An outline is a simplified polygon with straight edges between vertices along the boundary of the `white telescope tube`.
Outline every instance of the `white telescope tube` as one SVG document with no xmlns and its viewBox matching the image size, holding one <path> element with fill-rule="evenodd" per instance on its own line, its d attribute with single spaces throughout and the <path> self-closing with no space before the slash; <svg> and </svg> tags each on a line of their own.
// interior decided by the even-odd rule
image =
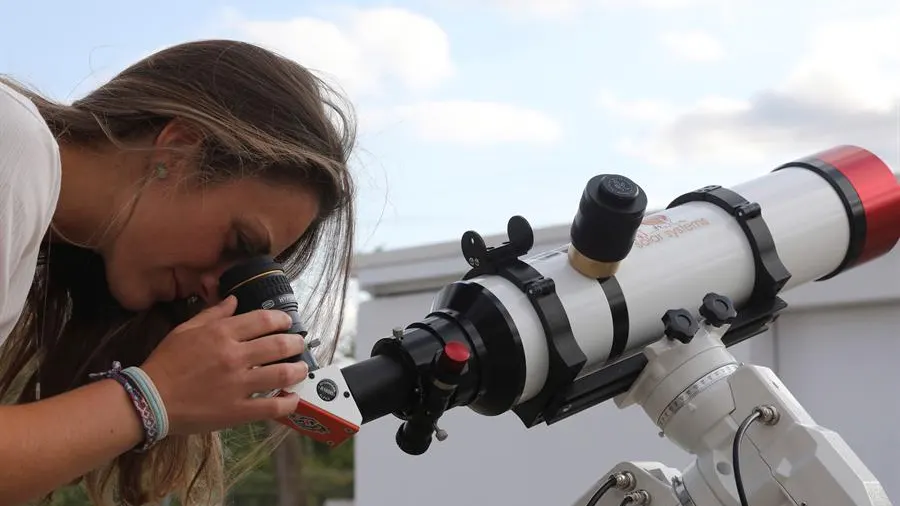
<svg viewBox="0 0 900 506">
<path fill-rule="evenodd" d="M 587 358 L 581 377 L 658 339 L 664 329 L 660 318 L 669 308 L 687 308 L 697 317 L 697 303 L 711 291 L 729 297 L 739 310 L 748 301 L 755 284 L 756 271 L 750 240 L 734 216 L 710 202 L 692 201 L 647 215 L 638 229 L 633 248 L 612 278 L 597 280 L 586 276 L 574 268 L 568 257 L 569 244 L 521 259 L 555 283 L 555 290 L 571 325 L 573 336 Z M 782 264 L 791 276 L 784 289 L 832 276 L 891 251 L 900 236 L 900 186 L 891 170 L 874 154 L 855 146 L 842 146 L 785 165 L 764 176 L 730 188 L 747 201 L 758 204 Z M 542 390 L 549 368 L 547 340 L 540 320 L 526 294 L 502 276 L 485 275 L 465 281 L 482 285 L 506 311 L 524 350 L 525 382 L 517 403 L 525 402 Z"/>
</svg>

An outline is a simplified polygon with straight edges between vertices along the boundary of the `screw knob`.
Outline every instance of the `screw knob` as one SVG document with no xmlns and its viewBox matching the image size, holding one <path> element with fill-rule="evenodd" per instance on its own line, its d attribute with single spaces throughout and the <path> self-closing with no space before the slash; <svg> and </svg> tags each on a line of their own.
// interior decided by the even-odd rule
<svg viewBox="0 0 900 506">
<path fill-rule="evenodd" d="M 684 309 L 673 309 L 667 311 L 662 318 L 665 328 L 665 335 L 671 339 L 679 341 L 686 344 L 690 342 L 699 329 L 699 325 L 689 312 Z"/>
<path fill-rule="evenodd" d="M 736 318 L 737 314 L 731 299 L 725 296 L 714 293 L 708 293 L 703 299 L 702 305 L 699 309 L 700 315 L 704 318 L 712 325 L 716 327 L 720 327 L 725 324 L 729 324 Z"/>
</svg>

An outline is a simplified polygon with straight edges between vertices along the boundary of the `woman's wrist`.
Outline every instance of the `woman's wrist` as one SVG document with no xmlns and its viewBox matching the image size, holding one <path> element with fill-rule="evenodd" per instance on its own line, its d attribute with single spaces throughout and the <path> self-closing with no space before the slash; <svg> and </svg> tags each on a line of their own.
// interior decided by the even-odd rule
<svg viewBox="0 0 900 506">
<path fill-rule="evenodd" d="M 122 374 L 131 380 L 132 388 L 137 389 L 139 394 L 145 401 L 150 411 L 149 415 L 152 419 L 153 426 L 156 432 L 154 444 L 167 436 L 169 432 L 169 422 L 167 410 L 160 394 L 151 378 L 140 367 L 132 366 L 122 370 Z"/>
<path fill-rule="evenodd" d="M 104 397 L 110 399 L 109 409 L 105 411 L 104 416 L 109 416 L 113 419 L 122 421 L 115 423 L 115 429 L 111 429 L 110 438 L 117 441 L 116 445 L 121 449 L 118 453 L 123 453 L 141 444 L 145 438 L 145 434 L 142 423 L 141 418 L 134 408 L 133 402 L 128 394 L 117 381 L 111 378 L 105 378 L 88 385 L 89 388 L 100 389 L 104 391 Z"/>
<path fill-rule="evenodd" d="M 132 450 L 139 452 L 147 451 L 168 435 L 169 423 L 167 413 L 161 397 L 151 379 L 139 368 L 134 366 L 124 369 L 119 362 L 114 362 L 111 370 L 101 373 L 90 374 L 91 379 L 100 379 L 113 380 L 125 394 L 131 405 L 132 411 L 139 424 L 141 432 L 141 444 L 136 444 Z"/>
</svg>

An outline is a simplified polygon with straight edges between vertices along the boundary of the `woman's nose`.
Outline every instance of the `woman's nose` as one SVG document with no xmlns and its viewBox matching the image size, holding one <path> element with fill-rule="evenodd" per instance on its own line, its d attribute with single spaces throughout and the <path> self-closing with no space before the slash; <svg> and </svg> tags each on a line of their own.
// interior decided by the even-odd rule
<svg viewBox="0 0 900 506">
<path fill-rule="evenodd" d="M 226 270 L 232 266 L 232 263 L 224 263 L 202 273 L 200 277 L 200 292 L 199 296 L 203 299 L 207 306 L 217 304 L 221 299 L 219 292 L 219 281 L 221 276 Z"/>
<path fill-rule="evenodd" d="M 216 304 L 221 300 L 218 294 L 218 277 L 212 274 L 202 274 L 200 281 L 200 293 L 199 295 L 208 307 Z"/>
</svg>

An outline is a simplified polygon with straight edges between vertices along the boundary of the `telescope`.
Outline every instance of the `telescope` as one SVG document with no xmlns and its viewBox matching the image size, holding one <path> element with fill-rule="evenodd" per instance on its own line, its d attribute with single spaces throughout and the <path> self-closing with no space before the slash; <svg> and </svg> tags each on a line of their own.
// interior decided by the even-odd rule
<svg viewBox="0 0 900 506">
<path fill-rule="evenodd" d="M 600 174 L 588 180 L 570 229 L 570 243 L 534 254 L 534 234 L 526 218 L 515 216 L 508 221 L 506 242 L 490 247 L 477 232 L 468 231 L 461 237 L 461 250 L 469 269 L 462 278 L 441 288 L 424 318 L 397 328 L 374 345 L 369 358 L 350 365 L 317 367 L 309 356 L 291 358 L 312 363 L 307 380 L 271 395 L 299 394 L 297 412 L 279 422 L 332 447 L 341 444 L 371 422 L 391 414 L 400 420 L 395 443 L 410 456 L 425 453 L 433 441 L 447 438 L 439 423 L 445 411 L 463 406 L 484 417 L 514 412 L 526 428 L 558 422 L 611 399 L 620 408 L 638 404 L 668 439 L 697 458 L 682 472 L 659 463 L 620 462 L 588 489 L 576 505 L 656 504 L 688 506 L 727 505 L 891 505 L 876 477 L 837 434 L 817 424 L 770 369 L 737 361 L 727 348 L 766 331 L 788 305 L 778 294 L 804 284 L 828 279 L 887 254 L 900 241 L 900 185 L 895 174 L 875 154 L 857 146 L 840 146 L 780 166 L 760 177 L 732 187 L 708 186 L 679 196 L 664 209 L 647 213 L 647 196 L 637 183 L 620 174 Z M 254 289 L 284 275 L 270 259 L 228 277 L 227 287 L 242 285 L 244 310 L 284 306 L 288 312 L 297 310 L 287 289 Z"/>
</svg>

